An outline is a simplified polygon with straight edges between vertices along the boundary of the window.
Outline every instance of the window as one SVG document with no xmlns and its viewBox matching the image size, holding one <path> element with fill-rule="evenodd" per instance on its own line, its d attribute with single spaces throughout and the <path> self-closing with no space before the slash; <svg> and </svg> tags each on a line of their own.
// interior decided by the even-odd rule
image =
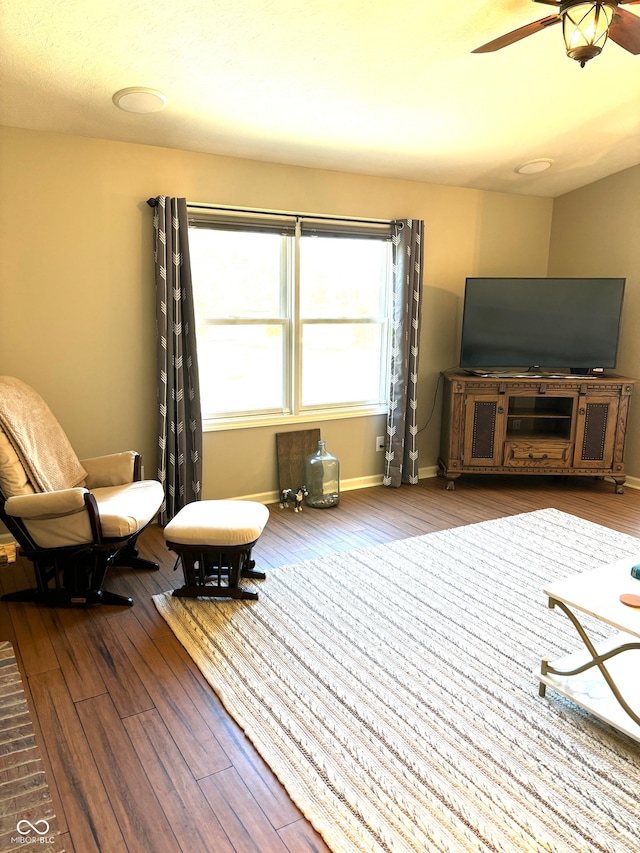
<svg viewBox="0 0 640 853">
<path fill-rule="evenodd" d="M 190 211 L 189 241 L 195 304 L 202 408 L 204 421 L 219 422 L 275 419 L 281 421 L 313 415 L 335 416 L 384 410 L 388 383 L 388 328 L 390 281 L 390 226 L 279 216 Z"/>
</svg>

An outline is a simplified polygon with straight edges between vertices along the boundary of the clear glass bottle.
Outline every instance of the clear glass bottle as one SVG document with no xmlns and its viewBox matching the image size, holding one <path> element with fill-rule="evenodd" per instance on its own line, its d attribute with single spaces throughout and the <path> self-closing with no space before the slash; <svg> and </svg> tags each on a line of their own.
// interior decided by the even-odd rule
<svg viewBox="0 0 640 853">
<path fill-rule="evenodd" d="M 308 493 L 305 498 L 305 503 L 309 506 L 315 508 L 326 508 L 336 506 L 339 502 L 339 460 L 328 452 L 324 441 L 320 440 L 318 444 L 318 449 L 316 453 L 309 456 L 305 459 L 305 485 Z"/>
</svg>

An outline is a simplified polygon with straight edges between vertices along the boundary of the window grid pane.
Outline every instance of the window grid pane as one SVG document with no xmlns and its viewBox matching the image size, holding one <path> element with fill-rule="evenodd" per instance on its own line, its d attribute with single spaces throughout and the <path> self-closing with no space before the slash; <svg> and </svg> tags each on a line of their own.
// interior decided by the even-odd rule
<svg viewBox="0 0 640 853">
<path fill-rule="evenodd" d="M 381 371 L 382 358 L 386 336 L 386 325 L 381 323 L 302 323 L 302 396 L 301 407 L 305 409 L 329 406 L 380 405 L 384 399 L 386 371 Z"/>
<path fill-rule="evenodd" d="M 195 293 L 195 308 L 198 318 L 211 317 L 284 317 L 282 299 L 282 276 L 287 254 L 283 258 L 283 244 L 288 240 L 277 234 L 225 231 L 218 231 L 213 229 L 191 228 L 189 232 L 189 244 Z"/>
<path fill-rule="evenodd" d="M 300 237 L 300 314 L 302 319 L 319 318 L 358 318 L 386 316 L 386 297 L 388 274 L 389 243 L 381 240 L 348 239 L 332 237 Z"/>
<path fill-rule="evenodd" d="M 198 325 L 197 330 L 202 412 L 205 418 L 236 415 L 250 411 L 259 413 L 284 411 L 284 373 L 282 369 L 286 337 L 284 325 L 238 324 L 233 325 L 221 324 Z"/>
</svg>

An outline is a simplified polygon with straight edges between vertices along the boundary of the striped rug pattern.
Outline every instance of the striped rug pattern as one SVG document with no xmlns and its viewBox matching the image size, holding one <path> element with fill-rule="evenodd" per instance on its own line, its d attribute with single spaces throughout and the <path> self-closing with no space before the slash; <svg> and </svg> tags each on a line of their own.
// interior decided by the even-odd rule
<svg viewBox="0 0 640 853">
<path fill-rule="evenodd" d="M 581 647 L 575 631 L 561 611 L 549 610 L 541 588 L 548 582 L 630 555 L 640 557 L 640 541 L 551 508 L 453 529 L 274 569 L 260 585 L 258 602 L 176 599 L 168 592 L 154 598 L 157 608 L 295 802 L 336 853 L 438 853 L 540 851 L 555 853 L 636 853 L 640 848 L 640 745 L 551 691 L 539 698 L 535 676 L 543 656 L 552 658 Z M 610 632 L 594 622 L 589 631 L 595 641 Z"/>
</svg>

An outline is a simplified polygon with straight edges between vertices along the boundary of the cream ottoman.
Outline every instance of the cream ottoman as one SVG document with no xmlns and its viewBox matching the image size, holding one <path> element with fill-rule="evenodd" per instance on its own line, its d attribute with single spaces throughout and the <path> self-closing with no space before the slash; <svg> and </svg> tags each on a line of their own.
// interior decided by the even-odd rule
<svg viewBox="0 0 640 853">
<path fill-rule="evenodd" d="M 251 557 L 251 550 L 260 536 L 268 520 L 269 512 L 266 506 L 254 501 L 207 500 L 191 503 L 184 507 L 164 528 L 164 535 L 168 548 L 179 555 L 175 566 L 181 561 L 184 574 L 184 586 L 173 591 L 173 595 L 179 597 L 220 597 L 257 600 L 259 594 L 243 589 L 240 585 L 241 578 L 265 579 L 265 573 L 253 571 L 255 564 Z"/>
</svg>

